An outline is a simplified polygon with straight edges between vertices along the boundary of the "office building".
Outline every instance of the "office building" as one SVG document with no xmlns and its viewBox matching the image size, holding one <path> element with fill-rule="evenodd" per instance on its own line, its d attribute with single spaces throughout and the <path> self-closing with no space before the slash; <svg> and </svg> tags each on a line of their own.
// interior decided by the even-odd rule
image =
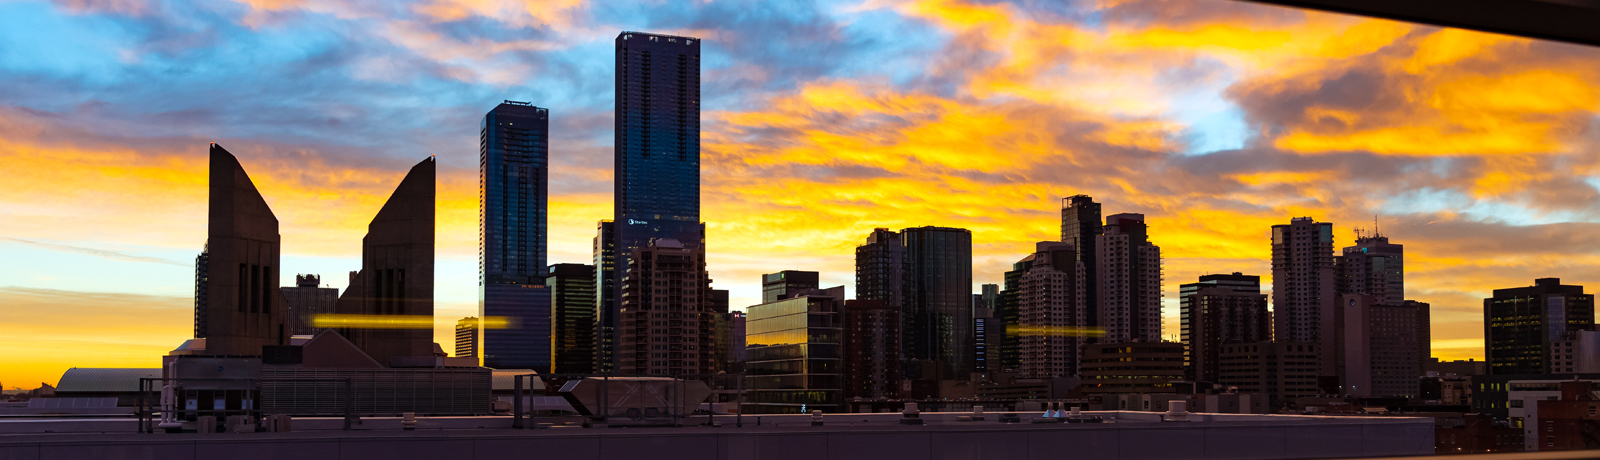
<svg viewBox="0 0 1600 460">
<path fill-rule="evenodd" d="M 844 412 L 841 349 L 842 330 L 840 310 L 843 303 L 841 298 L 814 290 L 797 296 L 753 306 L 747 309 L 747 359 L 745 363 L 748 386 L 744 408 L 751 413 L 762 414 L 789 413 L 804 413 L 814 410 L 829 412 Z"/>
<path fill-rule="evenodd" d="M 480 126 L 480 245 L 479 316 L 510 318 L 505 327 L 481 331 L 484 365 L 493 368 L 533 369 L 548 372 L 550 368 L 551 312 L 550 290 L 546 288 L 547 200 L 549 154 L 549 111 L 526 102 L 504 101 L 484 116 Z"/>
<path fill-rule="evenodd" d="M 1273 408 L 1281 407 L 1294 398 L 1315 396 L 1319 394 L 1320 354 L 1317 343 L 1305 342 L 1257 342 L 1222 344 L 1218 360 L 1218 383 L 1238 388 L 1240 394 L 1266 394 Z"/>
<path fill-rule="evenodd" d="M 193 338 L 205 338 L 207 301 L 209 296 L 207 287 L 208 265 L 208 248 L 197 255 L 195 262 L 195 294 L 194 299 Z"/>
<path fill-rule="evenodd" d="M 727 373 L 741 373 L 744 369 L 743 364 L 746 358 L 747 314 L 742 311 L 732 311 L 721 314 L 722 321 L 719 325 L 719 339 L 718 344 L 720 355 L 719 359 Z"/>
<path fill-rule="evenodd" d="M 289 331 L 285 324 L 287 313 L 279 282 L 280 236 L 276 217 L 236 158 L 221 146 L 211 143 L 209 154 L 209 187 L 208 226 L 204 283 L 205 300 L 197 317 L 203 319 L 203 327 L 198 328 L 207 340 L 206 352 L 216 355 L 261 356 L 264 346 L 288 345 Z"/>
<path fill-rule="evenodd" d="M 1181 341 L 1187 346 L 1186 363 L 1186 379 L 1205 382 L 1218 382 L 1220 347 L 1225 343 L 1259 342 L 1271 341 L 1271 327 L 1267 296 L 1261 293 L 1259 276 L 1236 273 L 1204 275 L 1195 283 L 1182 284 L 1180 288 Z"/>
<path fill-rule="evenodd" d="M 292 335 L 313 335 L 321 329 L 313 327 L 313 321 L 316 316 L 334 313 L 338 297 L 338 289 L 320 287 L 320 275 L 307 275 L 296 274 L 296 286 L 280 288 L 285 298 L 289 316 L 286 321 L 290 328 Z"/>
<path fill-rule="evenodd" d="M 362 244 L 362 269 L 350 274 L 350 283 L 334 307 L 338 313 L 350 315 L 373 315 L 424 318 L 431 324 L 433 318 L 436 166 L 436 160 L 431 157 L 415 165 L 407 174 L 370 223 Z M 433 357 L 433 328 L 389 328 L 354 326 L 339 329 L 339 333 L 381 365 L 392 366 L 394 358 Z M 207 352 L 212 352 L 208 341 Z"/>
<path fill-rule="evenodd" d="M 1359 397 L 1417 397 L 1420 391 L 1419 380 L 1423 375 L 1422 365 L 1424 360 L 1419 356 L 1423 349 L 1417 332 L 1420 328 L 1418 322 L 1426 320 L 1428 304 L 1415 302 L 1393 305 L 1378 304 L 1376 295 L 1346 294 L 1342 296 L 1344 319 L 1342 345 L 1344 349 L 1343 394 Z"/>
<path fill-rule="evenodd" d="M 1600 331 L 1580 330 L 1568 333 L 1558 340 L 1552 342 L 1551 347 L 1550 374 L 1566 373 L 1600 373 Z"/>
<path fill-rule="evenodd" d="M 1149 242 L 1143 214 L 1124 213 L 1107 217 L 1106 223 L 1096 241 L 1096 259 L 1099 284 L 1098 325 L 1106 333 L 1100 341 L 1110 343 L 1132 341 L 1157 342 L 1161 340 L 1161 259 L 1159 247 Z"/>
<path fill-rule="evenodd" d="M 1048 379 L 1079 374 L 1080 351 L 1087 339 L 1086 274 L 1072 244 L 1056 242 L 1041 242 L 1036 244 L 1036 253 L 1032 255 L 1028 270 L 1020 277 L 1018 296 L 1018 326 L 1020 366 L 1017 370 L 1020 378 L 1039 378 Z"/>
<path fill-rule="evenodd" d="M 556 264 L 549 267 L 545 284 L 550 290 L 552 296 L 550 306 L 550 344 L 552 372 L 560 374 L 588 374 L 593 372 L 595 317 L 595 266 L 583 264 Z"/>
<path fill-rule="evenodd" d="M 689 246 L 673 239 L 660 239 L 647 246 L 633 250 L 623 282 L 623 294 L 620 298 L 620 316 L 617 353 L 620 365 L 614 371 L 623 376 L 684 376 L 716 373 L 715 353 L 716 313 L 709 308 L 710 280 L 705 271 L 704 253 L 697 247 Z"/>
<path fill-rule="evenodd" d="M 982 294 L 973 294 L 974 348 L 974 371 L 983 374 L 1002 370 L 1001 357 L 1005 333 L 1005 326 L 1002 319 L 996 316 L 999 298 L 999 284 L 983 284 L 981 288 Z"/>
<path fill-rule="evenodd" d="M 1337 307 L 1337 290 L 1333 252 L 1332 223 L 1314 222 L 1310 217 L 1291 218 L 1291 224 L 1272 226 L 1273 284 L 1272 298 L 1274 321 L 1274 340 L 1284 342 L 1306 342 L 1317 343 L 1319 352 L 1329 355 L 1320 358 L 1320 374 L 1324 376 L 1337 376 L 1336 365 L 1341 359 L 1338 353 L 1337 339 L 1341 333 L 1337 329 L 1340 316 Z"/>
<path fill-rule="evenodd" d="M 802 292 L 819 289 L 819 272 L 786 270 L 781 272 L 762 275 L 763 297 L 763 303 L 767 303 L 788 298 Z"/>
<path fill-rule="evenodd" d="M 905 280 L 908 272 L 906 250 L 899 233 L 883 228 L 877 228 L 867 237 L 866 243 L 856 248 L 856 297 L 861 300 L 880 300 L 887 307 L 899 310 L 903 309 L 906 296 Z"/>
<path fill-rule="evenodd" d="M 903 359 L 937 361 L 943 376 L 963 377 L 974 371 L 971 300 L 972 284 L 971 231 L 964 229 L 928 226 L 901 230 L 901 236 L 906 250 L 907 268 L 905 303 L 902 307 L 902 321 Z"/>
<path fill-rule="evenodd" d="M 1086 318 L 1090 326 L 1099 326 L 1100 316 L 1100 278 L 1097 251 L 1098 238 L 1103 233 L 1101 204 L 1094 202 L 1092 197 L 1085 195 L 1076 195 L 1063 199 L 1061 226 L 1061 241 L 1073 245 L 1077 250 L 1079 260 L 1084 263 L 1086 286 L 1085 298 L 1086 306 Z"/>
<path fill-rule="evenodd" d="M 615 224 L 610 220 L 602 220 L 597 223 L 597 232 L 593 242 L 593 264 L 596 270 L 595 336 L 593 363 L 594 373 L 607 374 L 613 372 L 615 362 L 614 358 L 615 332 L 617 328 L 618 316 L 616 305 L 616 299 L 620 289 L 620 277 L 617 273 L 617 262 Z"/>
<path fill-rule="evenodd" d="M 1182 379 L 1184 347 L 1180 342 L 1122 342 L 1084 345 L 1080 372 L 1082 393 L 1090 395 L 1141 393 L 1174 393 L 1174 382 Z"/>
<path fill-rule="evenodd" d="M 614 218 L 610 232 L 602 230 L 601 237 L 609 233 L 616 239 L 604 242 L 618 257 L 612 275 L 616 281 L 614 296 L 620 299 L 621 279 L 634 251 L 658 239 L 672 239 L 691 249 L 704 246 L 704 225 L 700 220 L 700 39 L 636 32 L 621 32 L 615 40 L 614 157 Z M 601 312 L 607 327 L 619 327 L 610 317 L 615 316 L 615 309 Z M 601 302 L 611 309 L 622 307 L 618 301 Z M 613 362 L 621 358 L 612 352 Z"/>
<path fill-rule="evenodd" d="M 1376 232 L 1366 234 L 1358 230 L 1356 244 L 1342 249 L 1342 255 L 1335 260 L 1336 276 L 1339 292 L 1343 294 L 1358 294 L 1374 296 L 1376 302 L 1385 305 L 1400 305 L 1405 301 L 1404 282 L 1403 245 L 1391 244 L 1388 238 Z"/>
<path fill-rule="evenodd" d="M 478 317 L 467 317 L 459 320 L 455 328 L 455 356 L 461 358 L 477 358 L 478 354 L 478 340 L 480 328 Z"/>
<path fill-rule="evenodd" d="M 1012 269 L 1004 274 L 1004 287 L 997 296 L 995 315 L 1005 329 L 999 352 L 1000 362 L 1000 369 L 1007 370 L 1019 369 L 1021 365 L 1021 356 L 1020 349 L 1021 339 L 1018 333 L 1021 324 L 1020 307 L 1020 299 L 1023 276 L 1031 266 L 1035 257 L 1031 254 L 1012 265 Z M 1089 281 L 1085 279 L 1086 293 Z"/>
<path fill-rule="evenodd" d="M 1535 286 L 1494 290 L 1493 297 L 1484 300 L 1484 316 L 1486 355 L 1490 374 L 1537 374 L 1547 372 L 1558 362 L 1566 363 L 1566 358 L 1556 359 L 1553 344 L 1578 331 L 1594 329 L 1594 295 L 1584 294 L 1582 286 L 1562 285 L 1558 278 L 1535 279 Z"/>
</svg>

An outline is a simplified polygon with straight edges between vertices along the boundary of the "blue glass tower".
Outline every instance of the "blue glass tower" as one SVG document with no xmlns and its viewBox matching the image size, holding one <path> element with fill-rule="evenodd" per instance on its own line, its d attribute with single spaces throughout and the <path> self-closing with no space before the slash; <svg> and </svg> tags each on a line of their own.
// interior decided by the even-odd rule
<svg viewBox="0 0 1600 460">
<path fill-rule="evenodd" d="M 670 238 L 704 251 L 704 227 L 700 219 L 700 40 L 695 38 L 622 31 L 615 40 L 615 153 L 613 244 L 600 243 L 596 246 L 615 248 L 615 268 L 606 278 L 613 279 L 610 287 L 602 280 L 597 280 L 602 289 L 609 287 L 612 301 L 600 294 L 600 320 L 602 331 L 615 325 L 623 278 L 632 252 L 658 238 Z M 602 347 L 615 342 L 614 337 L 599 337 Z M 608 350 L 596 350 L 599 355 L 610 355 L 614 363 L 618 356 Z"/>
<path fill-rule="evenodd" d="M 548 109 L 535 107 L 526 102 L 506 101 L 486 114 L 480 126 L 480 317 L 505 317 L 510 321 L 507 328 L 481 330 L 483 365 L 490 368 L 517 369 L 526 368 L 548 373 L 550 366 L 550 291 L 545 285 L 546 272 L 548 144 Z"/>
</svg>

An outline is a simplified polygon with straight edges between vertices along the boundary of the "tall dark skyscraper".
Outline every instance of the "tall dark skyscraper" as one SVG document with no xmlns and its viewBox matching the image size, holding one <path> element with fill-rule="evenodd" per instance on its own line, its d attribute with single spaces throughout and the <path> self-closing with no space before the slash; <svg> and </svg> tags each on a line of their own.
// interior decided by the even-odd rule
<svg viewBox="0 0 1600 460">
<path fill-rule="evenodd" d="M 934 360 L 940 362 L 945 378 L 963 379 L 976 368 L 971 304 L 972 280 L 971 233 L 967 229 L 931 227 L 907 228 L 901 232 L 907 258 L 906 301 L 902 309 L 904 358 L 911 360 Z"/>
<path fill-rule="evenodd" d="M 197 307 L 205 309 L 198 316 L 204 324 L 197 330 L 207 338 L 206 350 L 208 354 L 260 356 L 264 345 L 288 345 L 289 335 L 284 323 L 287 313 L 278 282 L 280 239 L 276 217 L 236 158 L 214 142 L 210 145 L 209 172 L 208 239 L 206 245 L 205 301 Z"/>
<path fill-rule="evenodd" d="M 700 218 L 700 40 L 696 38 L 623 31 L 615 40 L 614 243 L 602 243 L 613 247 L 618 260 L 611 274 L 613 299 L 620 298 L 621 282 L 632 254 L 656 239 L 674 239 L 695 251 L 704 252 L 704 226 Z M 601 319 L 610 327 L 616 327 L 618 301 L 603 299 Z M 598 353 L 610 356 L 614 366 L 619 357 L 608 348 Z M 601 337 L 602 347 L 615 342 L 614 338 Z"/>
<path fill-rule="evenodd" d="M 1097 264 L 1097 237 L 1103 233 L 1101 204 L 1094 202 L 1092 197 L 1085 195 L 1076 195 L 1063 199 L 1061 226 L 1061 241 L 1071 244 L 1076 248 L 1079 260 L 1084 263 L 1084 276 L 1086 280 L 1085 301 L 1085 313 L 1089 326 L 1098 326 L 1100 309 L 1099 286 L 1099 272 Z"/>
<path fill-rule="evenodd" d="M 1270 341 L 1271 327 L 1267 296 L 1261 293 L 1260 276 L 1236 273 L 1202 275 L 1197 282 L 1180 285 L 1181 340 L 1187 346 L 1185 352 L 1186 379 L 1210 382 L 1220 382 L 1220 353 L 1224 344 Z"/>
<path fill-rule="evenodd" d="M 861 300 L 881 300 L 886 307 L 900 311 L 904 305 L 906 293 L 905 278 L 907 274 L 907 262 L 905 248 L 899 233 L 883 228 L 877 228 L 869 235 L 865 243 L 856 248 L 856 297 Z"/>
<path fill-rule="evenodd" d="M 615 332 L 618 326 L 618 311 L 616 307 L 616 300 L 619 290 L 621 276 L 618 275 L 615 229 L 614 221 L 602 220 L 597 223 L 597 232 L 593 242 L 593 262 L 596 286 L 594 307 L 595 324 L 592 372 L 603 374 L 611 373 L 615 363 L 614 357 Z"/>
<path fill-rule="evenodd" d="M 594 340 L 595 270 L 593 266 L 582 264 L 557 264 L 550 266 L 546 285 L 551 289 L 552 295 L 550 324 L 552 329 L 550 335 L 553 373 L 592 373 Z"/>
<path fill-rule="evenodd" d="M 486 114 L 480 125 L 480 317 L 512 317 L 508 328 L 481 332 L 484 366 L 502 368 L 531 368 L 543 371 L 549 367 L 550 307 L 549 290 L 545 288 L 547 231 L 548 129 L 549 110 L 525 102 L 505 101 Z"/>
</svg>

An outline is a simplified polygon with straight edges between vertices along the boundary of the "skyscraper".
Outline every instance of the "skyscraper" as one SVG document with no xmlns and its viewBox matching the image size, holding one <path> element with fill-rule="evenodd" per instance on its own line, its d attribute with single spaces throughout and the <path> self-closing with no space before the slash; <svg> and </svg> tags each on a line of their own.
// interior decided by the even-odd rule
<svg viewBox="0 0 1600 460">
<path fill-rule="evenodd" d="M 619 365 L 615 370 L 621 376 L 678 376 L 716 373 L 717 369 L 715 343 L 716 313 L 710 307 L 710 280 L 705 271 L 704 252 L 669 238 L 655 240 L 650 245 L 634 250 L 623 283 L 624 296 L 620 296 L 620 310 L 617 353 Z"/>
<path fill-rule="evenodd" d="M 553 373 L 572 373 L 587 374 L 592 372 L 594 362 L 595 302 L 595 267 L 583 264 L 556 264 L 549 267 L 546 283 L 552 293 L 550 325 L 551 361 Z"/>
<path fill-rule="evenodd" d="M 881 300 L 887 307 L 901 310 L 905 303 L 907 267 L 906 249 L 899 233 L 883 228 L 877 228 L 869 235 L 864 244 L 856 248 L 856 297 L 861 300 Z"/>
<path fill-rule="evenodd" d="M 334 308 L 339 314 L 425 317 L 431 322 L 433 316 L 436 166 L 436 160 L 431 157 L 414 165 L 370 223 L 362 245 L 362 269 L 352 273 L 350 283 Z M 400 329 L 351 327 L 339 332 L 383 366 L 390 366 L 393 358 L 433 357 L 433 329 Z"/>
<path fill-rule="evenodd" d="M 981 294 L 973 294 L 975 372 L 986 373 L 1002 370 L 1001 357 L 1005 333 L 1005 325 L 1003 319 L 996 316 L 999 297 L 999 284 L 985 284 L 981 286 Z"/>
<path fill-rule="evenodd" d="M 1575 285 L 1562 285 L 1559 278 L 1543 278 L 1535 280 L 1535 286 L 1494 290 L 1493 297 L 1484 300 L 1484 316 L 1486 359 L 1490 374 L 1538 374 L 1547 372 L 1559 358 L 1552 350 L 1551 344 L 1577 332 L 1594 328 L 1594 295 L 1583 293 L 1584 287 Z"/>
<path fill-rule="evenodd" d="M 208 238 L 206 242 L 204 288 L 205 298 L 200 316 L 204 324 L 198 332 L 205 334 L 207 354 L 259 356 L 263 354 L 262 346 L 288 345 L 289 334 L 284 322 L 287 313 L 278 280 L 280 241 L 277 219 L 236 158 L 219 145 L 211 143 L 209 154 Z"/>
<path fill-rule="evenodd" d="M 319 315 L 334 313 L 338 297 L 338 289 L 320 287 L 320 275 L 302 275 L 296 274 L 296 286 L 280 288 L 285 298 L 288 315 L 287 323 L 292 335 L 313 335 L 319 330 L 313 327 L 312 320 Z"/>
<path fill-rule="evenodd" d="M 196 256 L 195 271 L 194 324 L 193 338 L 206 338 L 206 316 L 208 295 L 208 247 Z"/>
<path fill-rule="evenodd" d="M 1102 234 L 1096 238 L 1096 259 L 1099 282 L 1099 327 L 1106 332 L 1101 342 L 1112 343 L 1134 340 L 1157 342 L 1161 340 L 1161 264 L 1160 249 L 1148 241 L 1147 228 L 1142 214 L 1125 213 L 1108 216 Z"/>
<path fill-rule="evenodd" d="M 455 328 L 455 357 L 468 357 L 477 358 L 478 337 L 480 329 L 479 320 L 477 317 L 467 317 L 459 320 Z"/>
<path fill-rule="evenodd" d="M 615 335 L 619 313 L 616 306 L 621 277 L 618 273 L 615 228 L 614 222 L 610 220 L 602 220 L 597 223 L 597 232 L 593 242 L 593 264 L 596 271 L 595 320 L 593 368 L 595 373 L 606 374 L 613 372 L 615 362 L 614 351 L 617 340 Z"/>
<path fill-rule="evenodd" d="M 995 315 L 1004 328 L 1000 349 L 1000 369 L 1019 369 L 1021 365 L 1021 356 L 1020 352 L 1021 340 L 1019 335 L 1021 320 L 1020 311 L 1022 283 L 1022 277 L 1031 267 L 1037 255 L 1031 254 L 1012 265 L 1012 270 L 1004 273 L 1004 287 L 997 296 Z M 1093 284 L 1086 280 L 1085 285 Z"/>
<path fill-rule="evenodd" d="M 1352 294 L 1371 295 L 1378 304 L 1398 306 L 1405 302 L 1403 258 L 1403 245 L 1389 243 L 1388 238 L 1376 233 L 1365 235 L 1358 231 L 1356 245 L 1342 248 L 1342 255 L 1337 258 L 1335 263 L 1338 288 L 1341 294 Z"/>
<path fill-rule="evenodd" d="M 1261 293 L 1259 276 L 1235 273 L 1202 275 L 1197 282 L 1180 285 L 1181 340 L 1186 346 L 1186 378 L 1206 382 L 1219 382 L 1221 377 L 1219 360 L 1223 344 L 1271 341 L 1271 327 L 1267 296 Z"/>
<path fill-rule="evenodd" d="M 904 229 L 901 233 L 907 261 L 906 298 L 902 310 L 903 359 L 938 361 L 945 378 L 962 379 L 974 371 L 974 358 L 971 303 L 972 281 L 971 232 L 965 229 L 928 226 Z"/>
<path fill-rule="evenodd" d="M 1077 374 L 1085 336 L 1082 331 L 1087 322 L 1085 288 L 1087 284 L 1083 266 L 1071 244 L 1056 242 L 1039 242 L 1027 272 L 1022 274 L 1018 294 L 1019 338 L 1020 376 L 1028 378 L 1055 378 Z"/>
<path fill-rule="evenodd" d="M 615 38 L 614 175 L 614 240 L 601 245 L 614 245 L 618 268 L 611 273 L 616 282 L 613 297 L 620 299 L 621 279 L 634 251 L 657 239 L 673 239 L 690 248 L 698 248 L 703 254 L 704 226 L 700 218 L 700 40 L 696 38 L 623 31 Z M 611 320 L 614 310 L 601 313 L 608 327 L 621 327 Z M 604 308 L 620 308 L 616 301 L 601 300 Z"/>
<path fill-rule="evenodd" d="M 811 290 L 820 289 L 819 272 L 786 270 L 781 272 L 763 275 L 763 304 L 787 298 Z"/>
<path fill-rule="evenodd" d="M 1101 204 L 1094 202 L 1092 197 L 1085 195 L 1075 195 L 1062 200 L 1061 241 L 1072 245 L 1077 250 L 1078 258 L 1084 264 L 1086 284 L 1086 313 L 1089 326 L 1099 326 L 1100 297 L 1099 292 L 1099 269 L 1097 260 L 1097 237 L 1103 233 Z"/>
<path fill-rule="evenodd" d="M 526 102 L 504 101 L 484 116 L 480 126 L 480 297 L 479 316 L 511 318 L 506 328 L 481 332 L 484 366 L 499 368 L 526 368 L 548 370 L 550 362 L 550 291 L 545 289 L 549 111 Z"/>
<path fill-rule="evenodd" d="M 1322 356 L 1319 366 L 1323 376 L 1336 376 L 1336 364 L 1340 359 L 1337 342 L 1341 332 L 1338 327 L 1340 312 L 1337 308 L 1337 292 L 1333 248 L 1332 223 L 1314 222 L 1310 217 L 1292 218 L 1290 224 L 1272 226 L 1273 280 L 1272 302 L 1273 306 L 1274 340 L 1280 342 L 1308 342 L 1318 344 L 1317 350 Z"/>
</svg>

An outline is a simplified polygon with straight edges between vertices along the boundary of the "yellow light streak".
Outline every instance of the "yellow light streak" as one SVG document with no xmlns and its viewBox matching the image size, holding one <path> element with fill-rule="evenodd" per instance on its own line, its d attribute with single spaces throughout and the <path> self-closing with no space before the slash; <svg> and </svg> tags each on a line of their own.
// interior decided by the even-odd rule
<svg viewBox="0 0 1600 460">
<path fill-rule="evenodd" d="M 322 314 L 312 316 L 312 326 L 318 328 L 377 329 L 432 329 L 434 325 L 434 317 L 426 315 L 368 315 L 346 314 Z M 508 317 L 485 317 L 479 320 L 483 329 L 503 329 L 515 326 L 515 319 Z"/>
</svg>

